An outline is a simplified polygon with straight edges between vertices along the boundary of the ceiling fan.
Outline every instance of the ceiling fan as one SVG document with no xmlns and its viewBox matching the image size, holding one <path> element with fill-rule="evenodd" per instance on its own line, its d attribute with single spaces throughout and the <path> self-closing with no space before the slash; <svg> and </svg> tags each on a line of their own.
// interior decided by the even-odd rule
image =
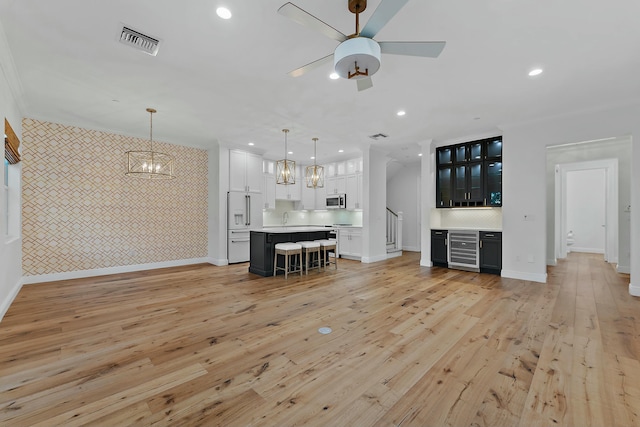
<svg viewBox="0 0 640 427">
<path fill-rule="evenodd" d="M 359 14 L 365 10 L 367 5 L 367 0 L 348 0 L 348 10 L 355 14 L 356 27 L 354 34 L 346 35 L 290 2 L 286 3 L 278 9 L 278 13 L 300 24 L 318 31 L 340 43 L 333 53 L 287 73 L 294 77 L 300 76 L 334 59 L 334 70 L 340 77 L 356 81 L 358 90 L 362 91 L 373 86 L 371 76 L 377 72 L 380 66 L 380 53 L 437 58 L 447 44 L 443 41 L 376 42 L 373 38 L 395 15 L 409 0 L 382 0 L 367 23 L 361 31 L 359 27 Z"/>
</svg>

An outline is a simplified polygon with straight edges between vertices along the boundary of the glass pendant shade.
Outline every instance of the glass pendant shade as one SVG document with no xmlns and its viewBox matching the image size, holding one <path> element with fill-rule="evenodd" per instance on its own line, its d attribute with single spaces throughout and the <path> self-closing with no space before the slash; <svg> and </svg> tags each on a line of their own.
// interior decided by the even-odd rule
<svg viewBox="0 0 640 427">
<path fill-rule="evenodd" d="M 318 138 L 313 138 L 314 144 L 314 164 L 311 166 L 307 166 L 305 170 L 305 179 L 307 188 L 324 188 L 324 167 L 316 165 L 316 147 Z"/>
<path fill-rule="evenodd" d="M 285 155 L 284 159 L 276 161 L 276 184 L 286 185 L 295 184 L 295 174 L 296 166 L 295 161 L 289 160 L 287 158 L 287 133 L 290 131 L 287 129 L 283 129 L 285 136 Z"/>
<path fill-rule="evenodd" d="M 136 177 L 148 179 L 171 179 L 175 178 L 173 167 L 175 162 L 171 155 L 164 153 L 153 151 L 152 126 L 152 116 L 157 110 L 148 107 L 146 111 L 150 113 L 150 151 L 126 151 L 127 168 L 126 175 Z"/>
</svg>

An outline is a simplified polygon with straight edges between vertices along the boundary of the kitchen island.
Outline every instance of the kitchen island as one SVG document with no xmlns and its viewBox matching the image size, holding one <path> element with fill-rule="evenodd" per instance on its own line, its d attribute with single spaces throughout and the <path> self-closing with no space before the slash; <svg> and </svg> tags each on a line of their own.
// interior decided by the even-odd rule
<svg viewBox="0 0 640 427">
<path fill-rule="evenodd" d="M 301 227 L 294 226 L 290 227 L 280 227 L 266 228 L 250 231 L 250 261 L 249 272 L 262 276 L 273 276 L 275 246 L 277 243 L 329 239 L 329 234 L 334 228 L 317 226 Z M 281 256 L 278 261 L 279 265 L 284 266 L 284 260 Z"/>
</svg>

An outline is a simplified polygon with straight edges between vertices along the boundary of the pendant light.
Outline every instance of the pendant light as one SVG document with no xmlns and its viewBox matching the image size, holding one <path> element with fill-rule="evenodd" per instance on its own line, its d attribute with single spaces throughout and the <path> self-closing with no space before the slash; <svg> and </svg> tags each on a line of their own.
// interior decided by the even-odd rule
<svg viewBox="0 0 640 427">
<path fill-rule="evenodd" d="M 126 175 L 129 176 L 150 179 L 172 179 L 176 177 L 173 174 L 173 168 L 174 160 L 171 155 L 164 153 L 153 151 L 152 124 L 152 117 L 156 110 L 152 108 L 147 108 L 146 111 L 150 113 L 150 151 L 128 151 L 125 153 L 127 158 L 127 168 Z"/>
<path fill-rule="evenodd" d="M 285 155 L 283 160 L 278 160 L 276 164 L 276 183 L 279 184 L 286 185 L 295 184 L 295 167 L 296 169 L 295 161 L 287 160 L 287 134 L 289 131 L 287 128 L 282 130 L 285 136 Z"/>
<path fill-rule="evenodd" d="M 318 138 L 311 138 L 314 142 L 314 162 L 313 166 L 307 166 L 305 170 L 305 176 L 306 184 L 307 188 L 324 188 L 324 167 L 316 164 L 317 155 L 316 154 L 316 147 Z"/>
</svg>

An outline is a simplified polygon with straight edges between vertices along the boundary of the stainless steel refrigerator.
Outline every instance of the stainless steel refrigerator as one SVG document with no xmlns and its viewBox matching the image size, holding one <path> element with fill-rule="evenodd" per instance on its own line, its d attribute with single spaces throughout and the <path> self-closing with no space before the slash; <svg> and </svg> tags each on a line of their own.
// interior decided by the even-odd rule
<svg viewBox="0 0 640 427">
<path fill-rule="evenodd" d="M 250 258 L 250 229 L 262 229 L 263 222 L 262 213 L 263 201 L 262 194 L 258 193 L 250 193 L 246 192 L 230 191 L 227 198 L 227 221 L 228 237 L 227 254 L 229 263 L 247 262 Z"/>
</svg>

